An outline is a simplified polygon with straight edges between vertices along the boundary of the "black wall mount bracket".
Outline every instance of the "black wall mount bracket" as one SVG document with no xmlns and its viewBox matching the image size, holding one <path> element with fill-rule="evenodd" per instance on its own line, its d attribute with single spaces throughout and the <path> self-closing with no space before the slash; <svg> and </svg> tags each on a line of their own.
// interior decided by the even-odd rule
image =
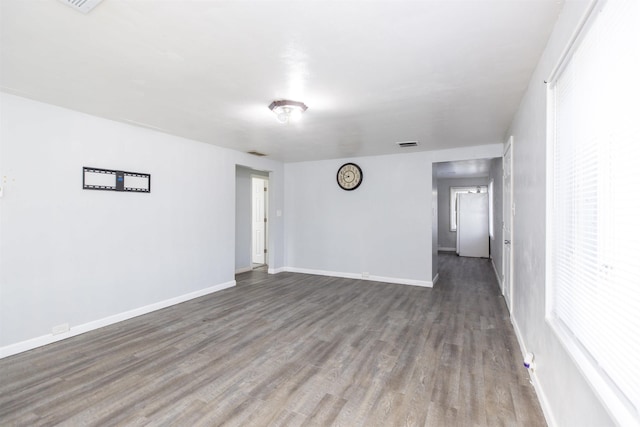
<svg viewBox="0 0 640 427">
<path fill-rule="evenodd" d="M 120 191 L 131 192 L 137 192 L 150 193 L 151 185 L 151 175 L 149 174 L 91 167 L 83 167 L 83 189 L 94 190 Z"/>
</svg>

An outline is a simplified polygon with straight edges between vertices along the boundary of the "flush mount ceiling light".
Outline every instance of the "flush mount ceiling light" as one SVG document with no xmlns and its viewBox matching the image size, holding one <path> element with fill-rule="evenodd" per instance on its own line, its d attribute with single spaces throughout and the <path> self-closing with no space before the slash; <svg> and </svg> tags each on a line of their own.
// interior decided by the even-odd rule
<svg viewBox="0 0 640 427">
<path fill-rule="evenodd" d="M 269 105 L 269 109 L 273 111 L 276 115 L 278 121 L 285 124 L 299 119 L 303 112 L 307 110 L 308 107 L 302 102 L 287 100 L 276 100 Z"/>
</svg>

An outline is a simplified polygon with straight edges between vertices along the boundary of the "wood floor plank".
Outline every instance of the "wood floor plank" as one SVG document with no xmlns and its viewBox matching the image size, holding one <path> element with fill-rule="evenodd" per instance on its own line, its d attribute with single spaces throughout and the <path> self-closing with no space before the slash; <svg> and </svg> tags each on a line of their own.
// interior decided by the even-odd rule
<svg viewBox="0 0 640 427">
<path fill-rule="evenodd" d="M 346 399 L 334 396 L 334 395 L 327 393 L 322 398 L 308 418 L 308 425 L 313 426 L 327 426 L 332 425 L 347 401 Z"/>
<path fill-rule="evenodd" d="M 307 424 L 307 417 L 297 413 L 289 411 L 285 409 L 280 412 L 274 420 L 270 423 L 270 427 L 299 427 L 303 426 Z"/>
<path fill-rule="evenodd" d="M 440 255 L 440 279 L 434 289 L 292 273 L 269 275 L 261 269 L 236 276 L 237 286 L 21 354 L 0 360 L 0 425 L 17 426 L 75 425 L 102 426 L 120 425 L 267 426 L 468 426 L 545 426 L 545 421 L 526 371 L 522 366 L 518 345 L 490 263 L 485 260 Z"/>
</svg>

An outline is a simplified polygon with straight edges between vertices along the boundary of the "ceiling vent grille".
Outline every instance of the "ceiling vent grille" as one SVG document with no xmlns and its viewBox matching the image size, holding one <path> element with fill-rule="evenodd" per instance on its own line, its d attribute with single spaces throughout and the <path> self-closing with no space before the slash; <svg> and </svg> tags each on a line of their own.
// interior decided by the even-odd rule
<svg viewBox="0 0 640 427">
<path fill-rule="evenodd" d="M 268 155 L 254 150 L 253 151 L 249 151 L 246 153 L 251 154 L 257 156 L 258 156 L 262 157 Z"/>
<path fill-rule="evenodd" d="M 419 144 L 418 143 L 417 141 L 405 141 L 401 142 L 396 142 L 397 145 L 401 148 L 415 147 Z"/>
<path fill-rule="evenodd" d="M 60 0 L 62 3 L 66 4 L 74 9 L 86 14 L 98 5 L 102 0 Z"/>
</svg>

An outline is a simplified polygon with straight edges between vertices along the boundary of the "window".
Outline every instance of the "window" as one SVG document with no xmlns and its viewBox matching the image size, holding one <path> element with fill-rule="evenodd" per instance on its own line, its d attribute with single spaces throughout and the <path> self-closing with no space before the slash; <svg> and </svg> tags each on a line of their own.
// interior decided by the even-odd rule
<svg viewBox="0 0 640 427">
<path fill-rule="evenodd" d="M 487 186 L 479 185 L 481 186 L 452 187 L 450 187 L 450 231 L 457 231 L 457 195 L 461 193 L 487 193 Z"/>
<path fill-rule="evenodd" d="M 550 80 L 549 88 L 550 126 L 548 153 L 549 178 L 548 183 L 547 319 L 579 367 L 620 425 L 638 425 L 640 421 L 640 366 L 638 359 L 640 344 L 640 207 L 638 162 L 640 158 L 640 134 L 638 102 L 640 98 L 640 51 L 637 44 L 640 37 L 640 3 L 636 0 L 617 0 L 597 3 L 587 22 Z"/>
</svg>

